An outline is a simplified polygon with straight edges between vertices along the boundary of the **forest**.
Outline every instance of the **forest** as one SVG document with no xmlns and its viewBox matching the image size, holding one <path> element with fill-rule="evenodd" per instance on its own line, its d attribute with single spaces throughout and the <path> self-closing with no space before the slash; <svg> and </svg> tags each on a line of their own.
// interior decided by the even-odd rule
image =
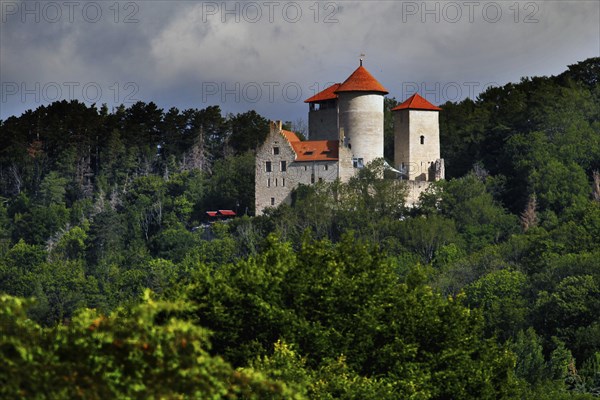
<svg viewBox="0 0 600 400">
<path fill-rule="evenodd" d="M 296 189 L 292 204 L 269 209 L 264 215 L 254 216 L 254 152 L 268 134 L 268 121 L 255 111 L 224 115 L 219 105 L 200 109 L 161 109 L 151 102 L 112 109 L 75 101 L 58 101 L 0 121 L 0 359 L 0 397 L 8 399 L 96 399 L 119 398 L 204 399 L 494 399 L 576 400 L 600 398 L 600 57 L 576 63 L 555 77 L 531 77 L 487 90 L 474 99 L 440 105 L 441 152 L 446 164 L 446 180 L 435 183 L 413 208 L 405 207 L 402 181 L 382 178 L 383 162 L 373 162 L 348 182 L 321 183 Z M 390 109 L 403 99 L 385 98 L 385 156 L 393 160 L 393 129 Z M 233 209 L 239 217 L 210 224 L 206 210 Z"/>
</svg>

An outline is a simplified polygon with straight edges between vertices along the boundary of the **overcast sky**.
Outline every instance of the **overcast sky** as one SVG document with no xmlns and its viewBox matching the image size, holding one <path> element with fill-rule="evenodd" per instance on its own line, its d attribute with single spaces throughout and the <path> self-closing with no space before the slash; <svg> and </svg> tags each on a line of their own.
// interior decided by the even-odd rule
<svg viewBox="0 0 600 400">
<path fill-rule="evenodd" d="M 217 104 L 226 112 L 238 113 L 254 109 L 267 118 L 295 121 L 306 116 L 308 107 L 302 101 L 333 82 L 341 82 L 358 66 L 360 54 L 364 54 L 364 66 L 400 101 L 417 91 L 434 104 L 476 96 L 484 87 L 516 81 L 525 76 L 554 75 L 564 71 L 569 65 L 600 54 L 600 1 L 338 1 L 249 1 L 227 2 L 169 1 L 0 1 L 0 120 L 60 99 L 78 99 L 88 104 L 129 105 L 137 101 L 154 102 L 163 108 L 202 108 Z"/>
</svg>

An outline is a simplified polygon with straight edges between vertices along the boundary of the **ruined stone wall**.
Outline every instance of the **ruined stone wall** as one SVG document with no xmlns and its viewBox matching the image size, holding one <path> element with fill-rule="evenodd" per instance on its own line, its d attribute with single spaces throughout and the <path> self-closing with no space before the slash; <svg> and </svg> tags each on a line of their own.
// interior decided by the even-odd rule
<svg viewBox="0 0 600 400">
<path fill-rule="evenodd" d="M 419 196 L 432 184 L 426 181 L 419 181 L 409 180 L 411 181 L 406 181 L 408 189 L 408 192 L 406 200 L 406 206 L 411 207 L 416 206 L 419 200 Z"/>
</svg>

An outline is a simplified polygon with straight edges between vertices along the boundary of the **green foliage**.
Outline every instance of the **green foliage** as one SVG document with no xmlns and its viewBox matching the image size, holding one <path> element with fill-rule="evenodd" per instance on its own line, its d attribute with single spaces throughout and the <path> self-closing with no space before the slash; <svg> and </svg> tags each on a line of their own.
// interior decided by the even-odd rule
<svg viewBox="0 0 600 400">
<path fill-rule="evenodd" d="M 269 131 L 269 126 L 268 121 L 253 110 L 242 114 L 238 114 L 229 118 L 229 123 L 231 127 L 231 134 L 228 139 L 229 144 L 231 145 L 237 154 L 242 154 L 250 150 L 256 150 L 265 140 Z"/>
<path fill-rule="evenodd" d="M 485 183 L 474 174 L 470 173 L 464 177 L 443 182 L 435 186 L 423 196 L 422 200 L 425 206 L 423 210 L 430 213 L 439 208 L 439 212 L 455 221 L 458 231 L 462 233 L 470 249 L 477 250 L 488 244 L 500 242 L 507 238 L 510 233 L 517 232 L 517 220 L 514 215 L 509 214 L 494 200 Z"/>
<path fill-rule="evenodd" d="M 45 205 L 55 204 L 60 204 L 64 202 L 65 190 L 65 186 L 67 182 L 66 178 L 61 178 L 57 172 L 51 171 L 41 182 L 39 191 L 40 193 L 40 199 L 41 203 Z"/>
<path fill-rule="evenodd" d="M 517 355 L 517 361 L 515 371 L 517 376 L 524 379 L 532 385 L 537 385 L 541 383 L 548 374 L 545 360 L 543 354 L 543 350 L 540 338 L 536 333 L 534 329 L 530 327 L 525 331 L 519 331 L 514 341 L 511 345 L 511 350 Z"/>
<path fill-rule="evenodd" d="M 240 213 L 247 214 L 254 208 L 254 180 L 255 160 L 252 153 L 248 152 L 238 156 L 230 156 L 217 161 L 214 166 L 212 175 L 207 185 L 207 191 L 205 201 L 205 207 L 210 210 L 227 209 L 231 209 Z"/>
<path fill-rule="evenodd" d="M 182 303 L 153 302 L 146 291 L 144 303 L 129 310 L 120 310 L 107 317 L 92 310 L 81 310 L 69 325 L 43 329 L 26 318 L 23 301 L 7 296 L 0 297 L 0 346 L 3 362 L 0 372 L 0 390 L 3 398 L 84 398 L 88 399 L 157 397 L 162 398 L 229 398 L 260 399 L 264 398 L 283 399 L 296 398 L 294 393 L 283 384 L 265 379 L 260 373 L 235 371 L 219 357 L 213 357 L 208 354 L 210 347 L 207 330 L 177 317 L 188 308 Z"/>
<path fill-rule="evenodd" d="M 296 256 L 289 246 L 271 238 L 264 253 L 233 265 L 221 267 L 210 277 L 206 276 L 194 285 L 191 297 L 199 306 L 198 321 L 216 332 L 213 341 L 215 351 L 239 366 L 251 361 L 254 354 L 267 355 L 270 344 L 282 339 L 297 346 L 299 353 L 311 355 L 306 368 L 327 372 L 334 368 L 338 376 L 327 384 L 319 383 L 319 390 L 329 390 L 330 394 L 348 392 L 347 398 L 359 398 L 363 395 L 373 398 L 386 393 L 387 398 L 399 397 L 445 398 L 452 396 L 466 398 L 486 398 L 496 393 L 510 392 L 512 360 L 491 342 L 483 339 L 481 317 L 471 312 L 454 299 L 446 299 L 435 293 L 418 279 L 411 279 L 409 284 L 400 282 L 395 276 L 393 265 L 382 256 L 375 247 L 355 242 L 348 234 L 337 246 L 327 242 L 306 242 Z M 309 374 L 297 365 L 293 369 L 296 378 Z M 359 376 L 381 376 L 383 381 L 365 380 Z M 329 366 L 318 360 L 339 360 Z"/>
<path fill-rule="evenodd" d="M 467 301 L 470 306 L 483 309 L 486 320 L 486 328 L 489 333 L 497 335 L 504 340 L 513 337 L 525 324 L 527 312 L 527 302 L 524 296 L 527 276 L 519 271 L 499 270 L 489 273 L 466 287 Z"/>
</svg>

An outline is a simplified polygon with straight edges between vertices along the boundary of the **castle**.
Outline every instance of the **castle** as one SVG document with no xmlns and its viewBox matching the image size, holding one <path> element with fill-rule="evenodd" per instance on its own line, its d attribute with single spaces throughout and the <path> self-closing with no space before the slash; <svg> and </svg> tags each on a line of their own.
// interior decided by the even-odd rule
<svg viewBox="0 0 600 400">
<path fill-rule="evenodd" d="M 269 135 L 257 151 L 255 178 L 255 213 L 260 216 L 267 207 L 275 207 L 284 202 L 291 203 L 291 192 L 300 184 L 310 185 L 320 181 L 331 182 L 337 180 L 346 181 L 371 161 L 384 157 L 384 96 L 389 92 L 363 67 L 361 59 L 360 66 L 342 83 L 336 83 L 304 101 L 309 104 L 308 127 L 309 140 L 301 141 L 295 133 L 282 129 L 281 121 L 271 122 Z M 394 166 L 389 168 L 397 173 L 398 178 L 406 181 L 408 185 L 407 205 L 415 205 L 419 196 L 431 183 L 444 178 L 444 163 L 440 156 L 439 127 L 439 108 L 433 105 L 419 95 L 415 94 L 392 110 L 394 123 Z"/>
</svg>

